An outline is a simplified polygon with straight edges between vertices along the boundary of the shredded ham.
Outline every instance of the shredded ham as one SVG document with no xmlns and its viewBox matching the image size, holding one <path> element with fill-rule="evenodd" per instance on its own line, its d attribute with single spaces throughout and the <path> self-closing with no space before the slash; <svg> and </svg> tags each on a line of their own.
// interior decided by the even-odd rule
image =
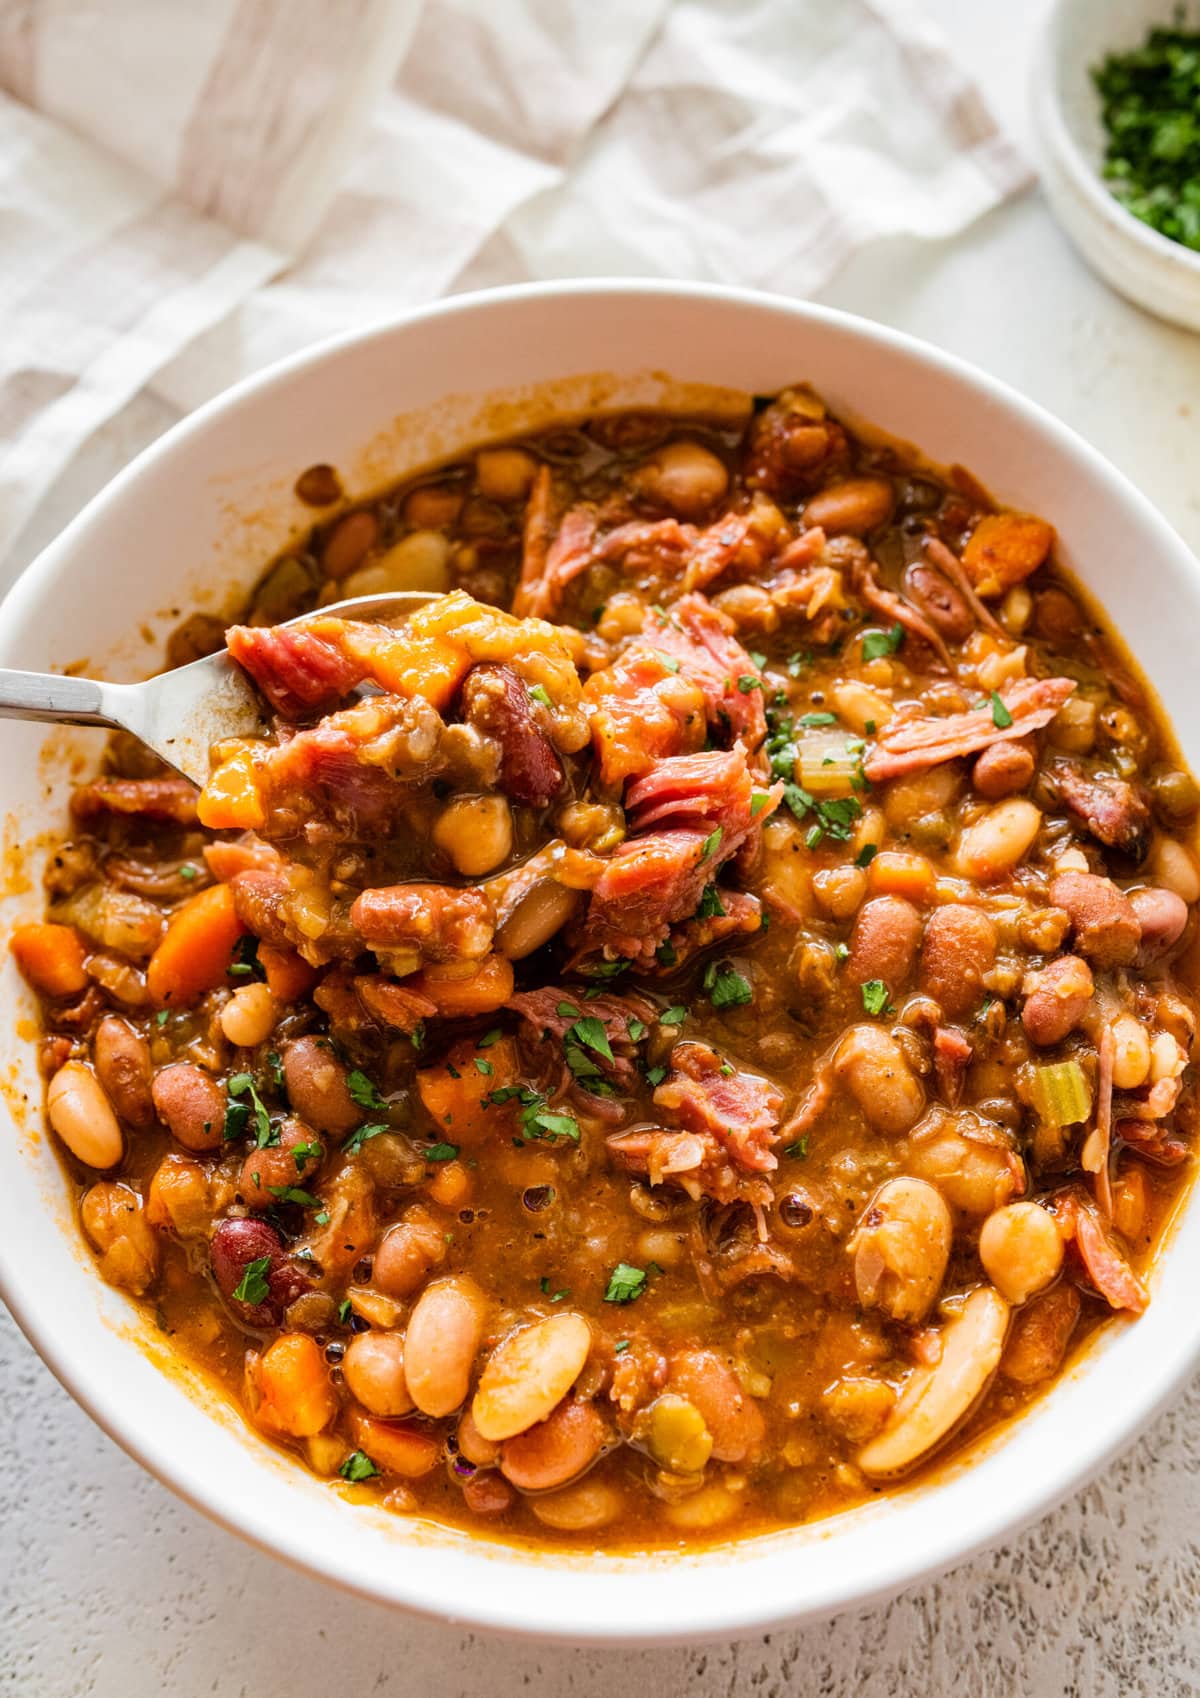
<svg viewBox="0 0 1200 1698">
<path fill-rule="evenodd" d="M 1112 1102 L 1115 1041 L 1111 1024 L 1106 1021 L 1101 1027 L 1098 1039 L 1098 1054 L 1099 1062 L 1096 1124 L 1084 1142 L 1080 1158 L 1082 1168 L 1095 1176 L 1095 1188 L 1097 1200 L 1107 1219 L 1112 1218 L 1112 1194 L 1109 1167 L 1112 1127 Z"/>
<path fill-rule="evenodd" d="M 864 761 L 864 771 L 870 782 L 882 782 L 975 753 L 999 741 L 1015 740 L 1049 724 L 1076 688 L 1074 680 L 1063 678 L 1018 680 L 998 694 L 1011 723 L 998 727 L 991 701 L 967 712 L 941 717 L 897 718 L 888 723 Z"/>
</svg>

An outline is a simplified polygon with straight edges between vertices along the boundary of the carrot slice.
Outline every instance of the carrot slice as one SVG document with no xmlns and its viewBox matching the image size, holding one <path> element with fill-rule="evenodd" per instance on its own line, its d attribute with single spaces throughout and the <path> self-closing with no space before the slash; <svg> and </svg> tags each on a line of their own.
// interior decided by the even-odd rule
<svg viewBox="0 0 1200 1698">
<path fill-rule="evenodd" d="M 28 923 L 16 927 L 11 938 L 11 948 L 20 971 L 35 988 L 52 997 L 59 998 L 78 995 L 87 985 L 84 945 L 72 927 L 53 923 Z"/>
<path fill-rule="evenodd" d="M 154 1001 L 160 1006 L 188 1006 L 204 992 L 225 982 L 235 942 L 245 931 L 236 913 L 232 887 L 219 883 L 200 892 L 183 904 L 171 918 L 166 934 L 151 957 L 147 969 L 147 986 Z"/>
<path fill-rule="evenodd" d="M 281 1002 L 295 1002 L 306 996 L 316 982 L 318 971 L 293 950 L 260 943 L 257 959 L 264 970 L 268 987 L 275 998 Z"/>
</svg>

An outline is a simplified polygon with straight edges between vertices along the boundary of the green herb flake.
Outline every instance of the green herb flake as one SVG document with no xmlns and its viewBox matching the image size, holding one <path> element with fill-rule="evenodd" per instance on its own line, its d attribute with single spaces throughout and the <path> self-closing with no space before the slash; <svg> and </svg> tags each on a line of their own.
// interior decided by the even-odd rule
<svg viewBox="0 0 1200 1698">
<path fill-rule="evenodd" d="M 678 963 L 678 953 L 668 939 L 658 946 L 655 952 L 656 959 L 662 966 L 673 967 Z"/>
<path fill-rule="evenodd" d="M 558 1017 L 566 1019 L 576 1019 L 581 1015 L 581 1010 L 577 1005 L 565 1000 L 559 1002 L 556 1006 L 556 1013 Z"/>
<path fill-rule="evenodd" d="M 747 1005 L 753 1001 L 753 988 L 744 976 L 728 964 L 724 963 L 719 965 L 711 964 L 705 975 L 704 987 L 708 992 L 712 1006 L 716 1010 Z"/>
<path fill-rule="evenodd" d="M 234 1299 L 253 1306 L 264 1302 L 269 1294 L 268 1270 L 272 1258 L 268 1255 L 251 1260 L 245 1264 L 242 1277 L 232 1294 Z"/>
<path fill-rule="evenodd" d="M 198 870 L 195 866 L 188 863 L 184 863 L 179 866 L 178 870 L 181 877 L 190 882 L 194 880 L 198 875 Z"/>
<path fill-rule="evenodd" d="M 628 1021 L 627 1030 L 629 1040 L 633 1043 L 639 1043 L 647 1034 L 648 1028 L 640 1019 L 633 1018 Z"/>
<path fill-rule="evenodd" d="M 459 1147 L 447 1142 L 440 1142 L 426 1147 L 423 1153 L 427 1163 L 444 1163 L 456 1159 L 459 1153 Z"/>
<path fill-rule="evenodd" d="M 664 667 L 669 673 L 676 674 L 680 671 L 680 664 L 679 660 L 666 654 L 661 651 L 655 650 L 654 652 Z"/>
<path fill-rule="evenodd" d="M 704 841 L 701 846 L 701 851 L 698 864 L 705 862 L 715 853 L 723 838 L 723 827 L 717 827 Z"/>
<path fill-rule="evenodd" d="M 500 1040 L 503 1034 L 501 1027 L 496 1027 L 491 1029 L 480 1038 L 476 1045 L 476 1049 L 486 1049 L 491 1047 Z"/>
<path fill-rule="evenodd" d="M 752 674 L 743 674 L 738 677 L 737 682 L 739 691 L 744 694 L 748 694 L 754 690 L 765 690 L 766 687 L 762 679 Z"/>
<path fill-rule="evenodd" d="M 485 1076 L 492 1076 L 494 1073 L 494 1066 L 492 1062 L 477 1055 L 474 1059 L 474 1064 L 478 1073 Z"/>
<path fill-rule="evenodd" d="M 284 1074 L 281 1056 L 276 1051 L 270 1051 L 267 1056 L 267 1063 L 273 1084 L 277 1090 L 282 1090 L 284 1086 Z"/>
<path fill-rule="evenodd" d="M 684 1005 L 672 1005 L 658 1016 L 658 1024 L 669 1027 L 679 1027 L 687 1020 L 688 1010 Z"/>
<path fill-rule="evenodd" d="M 628 1350 L 630 1343 L 630 1339 L 622 1339 L 615 1342 L 614 1347 L 614 1354 L 622 1354 Z"/>
<path fill-rule="evenodd" d="M 570 1296 L 570 1288 L 563 1288 L 551 1293 L 551 1283 L 548 1276 L 543 1276 L 539 1282 L 540 1289 L 549 1299 L 550 1303 L 558 1303 Z"/>
<path fill-rule="evenodd" d="M 753 792 L 751 799 L 751 819 L 755 819 L 771 801 L 771 795 L 767 792 Z"/>
<path fill-rule="evenodd" d="M 266 974 L 258 958 L 259 940 L 249 934 L 245 934 L 238 938 L 233 948 L 231 963 L 227 970 L 230 977 L 265 980 Z"/>
<path fill-rule="evenodd" d="M 800 716 L 796 722 L 799 727 L 807 729 L 830 726 L 837 723 L 837 716 L 831 712 L 823 711 L 819 712 L 809 712 Z"/>
<path fill-rule="evenodd" d="M 355 1069 L 348 1072 L 346 1084 L 353 1101 L 361 1107 L 378 1111 L 386 1108 L 386 1104 L 370 1079 L 361 1070 Z"/>
<path fill-rule="evenodd" d="M 839 962 L 843 962 L 849 957 L 849 946 L 844 942 L 838 942 L 834 948 L 835 957 Z"/>
<path fill-rule="evenodd" d="M 352 1310 L 351 1301 L 347 1298 L 339 1302 L 337 1310 L 338 1317 L 340 1324 L 345 1325 L 348 1323 Z"/>
<path fill-rule="evenodd" d="M 361 1450 L 355 1450 L 347 1456 L 340 1466 L 338 1472 L 343 1479 L 351 1483 L 359 1483 L 379 1476 L 380 1470 L 367 1454 Z"/>
<path fill-rule="evenodd" d="M 280 1201 L 295 1203 L 305 1207 L 320 1208 L 321 1200 L 299 1186 L 284 1186 L 268 1186 L 267 1188 L 271 1195 Z"/>
<path fill-rule="evenodd" d="M 324 1153 L 321 1144 L 304 1141 L 291 1146 L 290 1151 L 298 1173 L 307 1160 L 319 1160 Z"/>
<path fill-rule="evenodd" d="M 659 1065 L 646 1070 L 645 1076 L 648 1084 L 656 1088 L 667 1077 L 667 1067 Z"/>
<path fill-rule="evenodd" d="M 786 1158 L 803 1160 L 808 1156 L 810 1134 L 806 1133 L 800 1138 L 791 1142 L 783 1147 L 782 1153 Z"/>
<path fill-rule="evenodd" d="M 861 989 L 863 1007 L 868 1014 L 877 1017 L 889 1011 L 889 994 L 886 984 L 881 980 L 875 979 L 864 982 Z"/>
<path fill-rule="evenodd" d="M 1013 716 L 1006 707 L 998 692 L 993 690 L 990 696 L 993 723 L 997 728 L 1006 729 L 1013 725 Z"/>
<path fill-rule="evenodd" d="M 235 1098 L 248 1097 L 255 1125 L 257 1147 L 261 1149 L 273 1143 L 278 1143 L 278 1133 L 273 1134 L 268 1113 L 259 1095 L 252 1076 L 244 1072 L 231 1076 L 227 1085 L 229 1095 Z M 228 1126 L 228 1111 L 226 1119 Z"/>
<path fill-rule="evenodd" d="M 860 850 L 855 858 L 855 866 L 859 868 L 867 868 L 878 853 L 878 845 L 867 842 Z"/>
<path fill-rule="evenodd" d="M 603 1301 L 623 1305 L 632 1302 L 644 1292 L 648 1279 L 647 1271 L 623 1262 L 617 1264 L 610 1274 Z"/>
<path fill-rule="evenodd" d="M 722 902 L 718 888 L 715 884 L 708 884 L 703 893 L 697 911 L 698 918 L 724 917 L 727 912 Z"/>
<path fill-rule="evenodd" d="M 548 709 L 553 709 L 553 703 L 545 687 L 539 684 L 529 687 L 528 694 L 536 701 Z"/>
<path fill-rule="evenodd" d="M 592 1051 L 607 1061 L 614 1061 L 613 1054 L 604 1024 L 597 1016 L 584 1016 L 576 1021 L 566 1033 L 564 1041 L 571 1041 Z"/>
<path fill-rule="evenodd" d="M 323 1227 L 329 1224 L 331 1217 L 328 1212 L 322 1209 L 313 1217 L 316 1224 Z"/>
<path fill-rule="evenodd" d="M 527 1137 L 548 1136 L 551 1140 L 562 1139 L 578 1143 L 582 1140 L 578 1123 L 572 1115 L 552 1112 L 544 1109 L 538 1109 L 522 1117 Z"/>
<path fill-rule="evenodd" d="M 155 1015 L 155 1023 L 160 1029 L 166 1026 L 169 1016 L 169 1010 L 161 1009 Z"/>
<path fill-rule="evenodd" d="M 385 1123 L 374 1123 L 362 1126 L 349 1137 L 342 1146 L 345 1153 L 355 1154 L 360 1151 L 364 1143 L 380 1134 L 390 1131 L 390 1127 Z"/>
<path fill-rule="evenodd" d="M 864 635 L 862 643 L 862 654 L 865 661 L 875 660 L 896 653 L 902 645 L 905 635 L 904 628 L 900 623 L 896 623 L 887 631 L 869 631 Z"/>
</svg>

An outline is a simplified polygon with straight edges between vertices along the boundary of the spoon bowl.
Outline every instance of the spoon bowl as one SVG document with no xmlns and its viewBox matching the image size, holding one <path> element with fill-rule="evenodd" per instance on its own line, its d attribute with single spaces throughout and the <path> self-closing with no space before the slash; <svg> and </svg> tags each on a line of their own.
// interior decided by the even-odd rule
<svg viewBox="0 0 1200 1698">
<path fill-rule="evenodd" d="M 131 686 L 66 675 L 0 670 L 0 718 L 97 726 L 129 732 L 183 777 L 202 787 L 208 777 L 210 748 L 225 739 L 262 737 L 269 729 L 269 713 L 262 698 L 225 649 Z M 438 597 L 434 592 L 402 591 L 381 595 L 352 598 L 321 607 L 320 613 L 386 624 L 397 624 Z M 295 625 L 312 615 L 306 613 L 285 623 Z"/>
</svg>

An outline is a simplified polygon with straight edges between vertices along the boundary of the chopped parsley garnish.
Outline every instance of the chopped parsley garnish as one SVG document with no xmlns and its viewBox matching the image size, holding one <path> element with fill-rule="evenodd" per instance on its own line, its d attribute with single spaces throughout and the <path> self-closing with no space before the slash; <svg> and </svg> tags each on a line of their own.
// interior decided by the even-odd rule
<svg viewBox="0 0 1200 1698">
<path fill-rule="evenodd" d="M 809 1134 L 807 1133 L 783 1147 L 782 1153 L 786 1157 L 794 1159 L 804 1159 L 808 1156 L 809 1140 Z"/>
<path fill-rule="evenodd" d="M 265 979 L 266 975 L 258 957 L 259 939 L 249 934 L 243 934 L 234 945 L 232 962 L 227 970 L 230 977 Z"/>
<path fill-rule="evenodd" d="M 855 866 L 859 868 L 867 868 L 878 852 L 878 846 L 873 843 L 865 843 L 855 858 Z"/>
<path fill-rule="evenodd" d="M 795 651 L 787 660 L 786 667 L 790 677 L 799 678 L 806 665 L 811 664 L 813 657 L 810 651 Z"/>
<path fill-rule="evenodd" d="M 224 1142 L 230 1142 L 240 1137 L 245 1133 L 250 1113 L 250 1103 L 229 1100 L 226 1106 L 222 1136 Z"/>
<path fill-rule="evenodd" d="M 993 690 L 990 696 L 993 723 L 997 728 L 1006 729 L 1013 725 L 1013 716 L 1006 707 L 998 692 Z"/>
<path fill-rule="evenodd" d="M 726 910 L 721 900 L 719 891 L 715 884 L 708 884 L 704 890 L 697 911 L 697 916 L 701 918 L 722 917 L 726 915 Z"/>
<path fill-rule="evenodd" d="M 753 991 L 748 979 L 727 963 L 710 963 L 704 974 L 703 987 L 708 994 L 714 1010 L 747 1005 L 753 1001 Z"/>
<path fill-rule="evenodd" d="M 632 1017 L 627 1024 L 627 1031 L 629 1040 L 634 1043 L 638 1043 L 647 1035 L 648 1027 L 640 1020 Z"/>
<path fill-rule="evenodd" d="M 646 1070 L 645 1076 L 648 1084 L 656 1088 L 666 1078 L 667 1070 L 665 1066 L 659 1065 Z"/>
<path fill-rule="evenodd" d="M 432 1163 L 448 1162 L 456 1159 L 459 1153 L 459 1147 L 447 1142 L 440 1142 L 429 1146 L 423 1152 L 426 1161 Z"/>
<path fill-rule="evenodd" d="M 837 724 L 837 716 L 831 712 L 823 711 L 819 712 L 809 712 L 800 716 L 796 722 L 799 727 L 807 729 L 829 726 Z"/>
<path fill-rule="evenodd" d="M 359 1483 L 378 1476 L 381 1471 L 363 1450 L 354 1450 L 341 1464 L 338 1471 L 341 1477 L 351 1483 Z"/>
<path fill-rule="evenodd" d="M 351 1301 L 347 1298 L 340 1301 L 338 1305 L 337 1311 L 339 1322 L 343 1325 L 347 1324 L 352 1311 Z"/>
<path fill-rule="evenodd" d="M 194 880 L 198 875 L 198 870 L 195 866 L 188 863 L 180 864 L 178 869 L 180 876 L 189 881 Z"/>
<path fill-rule="evenodd" d="M 478 1040 L 475 1048 L 482 1049 L 487 1049 L 499 1041 L 503 1034 L 500 1026 L 491 1029 Z"/>
<path fill-rule="evenodd" d="M 848 958 L 849 952 L 849 946 L 844 942 L 838 942 L 834 947 L 835 958 L 840 962 L 844 962 Z"/>
<path fill-rule="evenodd" d="M 881 980 L 875 979 L 864 982 L 861 988 L 862 1003 L 866 1012 L 873 1016 L 878 1016 L 888 1011 L 889 1006 L 887 985 Z"/>
<path fill-rule="evenodd" d="M 322 1147 L 319 1143 L 301 1142 L 291 1146 L 291 1153 L 298 1172 L 308 1160 L 319 1160 L 323 1153 Z"/>
<path fill-rule="evenodd" d="M 564 1037 L 564 1044 L 574 1043 L 589 1049 L 604 1059 L 612 1061 L 614 1057 L 604 1023 L 597 1016 L 585 1016 L 580 1018 L 569 1028 Z"/>
<path fill-rule="evenodd" d="M 526 1142 L 538 1139 L 553 1141 L 564 1139 L 577 1143 L 582 1140 L 578 1123 L 571 1114 L 549 1111 L 546 1098 L 526 1086 L 505 1086 L 490 1092 L 486 1101 L 500 1106 L 516 1099 L 522 1106 L 520 1140 Z"/>
<path fill-rule="evenodd" d="M 321 1209 L 314 1217 L 315 1223 L 320 1226 L 325 1226 L 329 1224 L 331 1217 L 327 1210 Z"/>
<path fill-rule="evenodd" d="M 169 1018 L 169 1010 L 161 1009 L 155 1015 L 155 1023 L 161 1029 L 165 1026 Z"/>
<path fill-rule="evenodd" d="M 1200 31 L 1184 28 L 1183 8 L 1179 5 L 1172 20 L 1150 30 L 1134 50 L 1109 55 L 1090 72 L 1102 103 L 1102 118 L 1107 133 L 1103 173 L 1116 200 L 1132 214 L 1165 237 L 1200 252 Z"/>
<path fill-rule="evenodd" d="M 480 1056 L 473 1057 L 475 1067 L 478 1073 L 485 1076 L 492 1076 L 494 1073 L 494 1067 L 492 1062 Z"/>
<path fill-rule="evenodd" d="M 249 1073 L 238 1073 L 229 1079 L 227 1088 L 230 1096 L 237 1098 L 248 1096 L 255 1125 L 257 1147 L 261 1149 L 278 1140 L 278 1134 L 272 1140 L 272 1130 L 268 1113 L 259 1095 L 252 1077 Z M 225 1137 L 228 1137 L 229 1114 L 227 1108 Z M 246 1119 L 242 1120 L 242 1128 L 246 1126 Z"/>
<path fill-rule="evenodd" d="M 751 799 L 751 819 L 757 818 L 758 814 L 769 804 L 771 798 L 769 792 L 753 792 Z"/>
<path fill-rule="evenodd" d="M 663 966 L 672 967 L 678 963 L 678 953 L 668 939 L 658 946 L 655 952 L 656 960 Z"/>
<path fill-rule="evenodd" d="M 257 1305 L 265 1301 L 270 1292 L 267 1274 L 272 1258 L 268 1255 L 251 1260 L 245 1264 L 242 1277 L 232 1294 L 234 1299 L 252 1305 Z"/>
<path fill-rule="evenodd" d="M 570 1002 L 565 1000 L 559 1002 L 556 1006 L 556 1013 L 560 1018 L 569 1019 L 577 1019 L 581 1013 L 580 1007 Z"/>
<path fill-rule="evenodd" d="M 362 1126 L 350 1136 L 342 1146 L 344 1152 L 352 1154 L 358 1153 L 365 1142 L 383 1133 L 388 1132 L 391 1128 L 385 1123 L 374 1123 Z"/>
<path fill-rule="evenodd" d="M 681 1026 L 687 1018 L 688 1009 L 681 1005 L 673 1005 L 658 1016 L 658 1024 L 671 1027 Z"/>
<path fill-rule="evenodd" d="M 680 664 L 679 660 L 665 654 L 661 651 L 655 650 L 655 654 L 667 671 L 673 674 L 677 674 L 680 670 Z"/>
<path fill-rule="evenodd" d="M 267 1062 L 273 1083 L 277 1089 L 281 1090 L 284 1085 L 284 1074 L 281 1056 L 277 1052 L 272 1051 L 267 1054 Z"/>
<path fill-rule="evenodd" d="M 698 864 L 707 861 L 716 851 L 722 841 L 723 833 L 723 827 L 717 827 L 704 841 L 701 846 L 701 851 Z"/>
<path fill-rule="evenodd" d="M 585 976 L 600 980 L 605 980 L 614 978 L 628 969 L 630 962 L 623 960 L 605 961 L 582 969 Z"/>
<path fill-rule="evenodd" d="M 743 674 L 738 677 L 737 681 L 739 692 L 747 694 L 756 689 L 765 691 L 766 685 L 762 679 L 752 674 Z"/>
<path fill-rule="evenodd" d="M 557 1303 L 570 1296 L 570 1288 L 562 1288 L 551 1294 L 550 1281 L 548 1276 L 543 1276 L 539 1283 L 542 1292 L 547 1295 L 551 1303 Z"/>
<path fill-rule="evenodd" d="M 320 1208 L 321 1200 L 299 1186 L 284 1186 L 268 1186 L 267 1188 L 271 1195 L 280 1201 L 295 1203 L 305 1207 Z"/>
<path fill-rule="evenodd" d="M 617 1304 L 628 1304 L 641 1295 L 645 1289 L 648 1275 L 646 1271 L 621 1261 L 611 1272 L 604 1296 L 604 1301 Z"/>
<path fill-rule="evenodd" d="M 904 627 L 897 622 L 889 631 L 869 631 L 863 636 L 862 649 L 863 659 L 868 661 L 888 656 L 898 651 L 905 639 Z"/>
<path fill-rule="evenodd" d="M 462 1077 L 460 1070 L 447 1060 L 445 1064 L 446 1071 L 451 1078 L 458 1080 Z"/>
<path fill-rule="evenodd" d="M 545 687 L 540 685 L 529 686 L 528 694 L 546 708 L 553 708 L 553 703 Z"/>
<path fill-rule="evenodd" d="M 629 1349 L 630 1339 L 621 1339 L 614 1344 L 614 1354 L 621 1354 Z"/>
<path fill-rule="evenodd" d="M 354 1102 L 364 1108 L 375 1110 L 386 1109 L 386 1104 L 369 1078 L 361 1070 L 355 1069 L 349 1072 L 346 1082 L 350 1094 Z"/>
</svg>

